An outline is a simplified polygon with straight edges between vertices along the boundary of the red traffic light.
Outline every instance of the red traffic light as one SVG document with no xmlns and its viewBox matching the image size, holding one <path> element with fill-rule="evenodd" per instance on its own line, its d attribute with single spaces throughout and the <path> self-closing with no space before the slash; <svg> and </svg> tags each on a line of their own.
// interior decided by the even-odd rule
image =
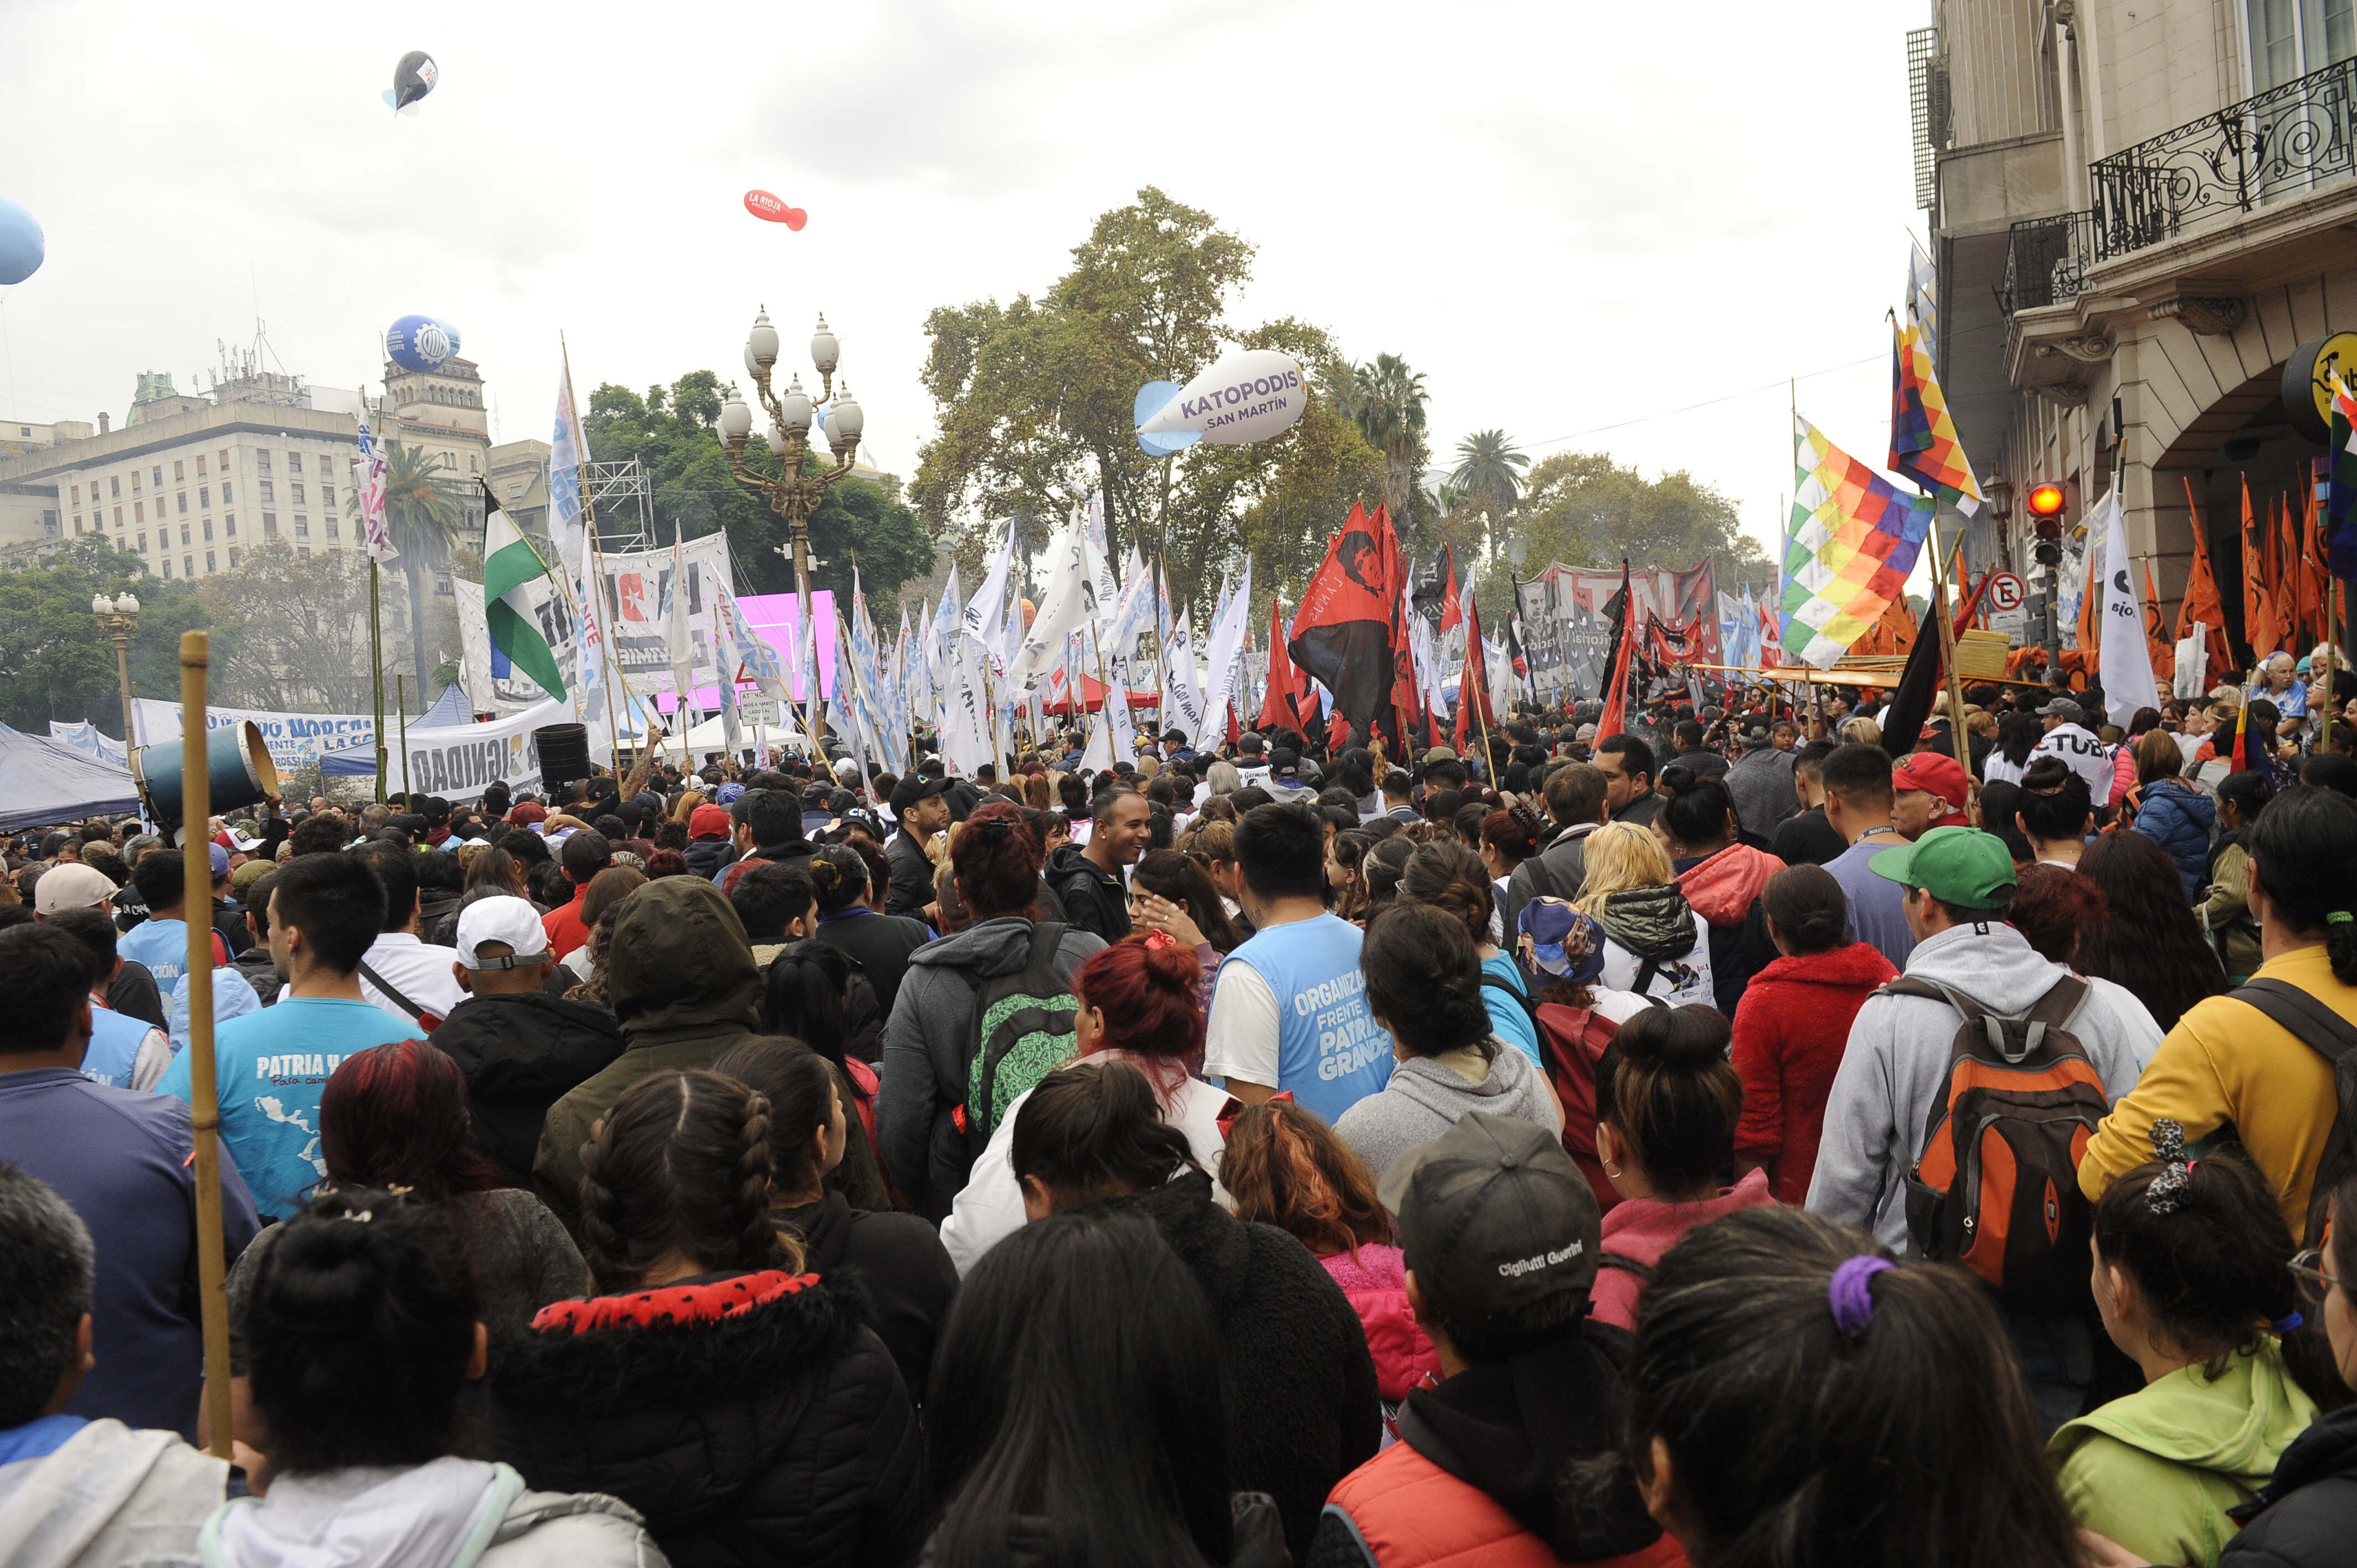
<svg viewBox="0 0 2357 1568">
<path fill-rule="evenodd" d="M 2050 482 L 2042 482 L 2032 487 L 2028 493 L 2025 504 L 2029 514 L 2036 518 L 2048 519 L 2058 517 L 2065 506 L 2065 496 L 2061 486 Z"/>
</svg>

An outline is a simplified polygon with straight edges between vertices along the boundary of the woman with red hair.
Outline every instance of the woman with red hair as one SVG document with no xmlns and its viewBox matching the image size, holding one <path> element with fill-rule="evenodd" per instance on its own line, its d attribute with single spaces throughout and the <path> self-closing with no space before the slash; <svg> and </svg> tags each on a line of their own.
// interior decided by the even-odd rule
<svg viewBox="0 0 2357 1568">
<path fill-rule="evenodd" d="M 1189 1063 L 1200 1063 L 1205 1030 L 1198 957 L 1192 949 L 1163 932 L 1133 936 L 1090 957 L 1073 975 L 1072 991 L 1080 1004 L 1076 1016 L 1076 1058 L 1128 1061 L 1149 1080 L 1164 1121 L 1185 1135 L 1196 1163 L 1216 1176 L 1224 1142 L 1218 1117 L 1229 1100 L 1226 1091 L 1190 1075 Z M 1015 1127 L 1029 1090 L 1011 1102 L 941 1230 L 941 1240 L 963 1274 L 991 1247 L 1025 1223 L 1024 1197 L 1010 1158 Z"/>
</svg>

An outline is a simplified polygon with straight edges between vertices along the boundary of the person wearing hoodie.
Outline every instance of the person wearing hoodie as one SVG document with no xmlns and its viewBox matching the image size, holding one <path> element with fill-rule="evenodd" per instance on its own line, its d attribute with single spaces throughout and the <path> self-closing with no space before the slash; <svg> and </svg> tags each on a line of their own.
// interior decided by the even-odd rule
<svg viewBox="0 0 2357 1568">
<path fill-rule="evenodd" d="M 1819 865 L 1788 867 L 1770 878 L 1760 897 L 1770 937 L 1780 955 L 1754 975 L 1732 1017 L 1730 1060 L 1742 1083 L 1742 1108 L 1733 1141 L 1738 1174 L 1764 1169 L 1776 1201 L 1797 1206 L 1804 1202 L 1815 1165 L 1827 1101 L 1856 1015 L 1869 995 L 1898 972 L 1872 945 L 1847 940 L 1847 901 L 1838 883 Z"/>
<path fill-rule="evenodd" d="M 2250 770 L 2228 775 L 2216 789 L 2219 835 L 2209 850 L 2195 913 L 2206 936 L 2216 950 L 2230 985 L 2240 985 L 2255 974 L 2265 959 L 2259 921 L 2248 900 L 2248 853 L 2245 846 L 2254 824 L 2274 795 L 2273 785 L 2266 773 Z"/>
<path fill-rule="evenodd" d="M 623 1051 L 623 1037 L 612 1015 L 602 1009 L 547 993 L 544 989 L 553 956 L 543 923 L 528 901 L 507 895 L 475 896 L 459 912 L 455 933 L 455 979 L 465 998 L 433 1031 L 428 1041 L 457 1062 L 466 1079 L 474 1147 L 512 1184 L 529 1187 L 537 1144 L 549 1111 L 564 1095 L 614 1062 Z"/>
<path fill-rule="evenodd" d="M 1765 1172 L 1753 1168 L 1728 1188 L 1719 1187 L 1719 1173 L 1727 1167 L 1742 1101 L 1742 1083 L 1727 1059 L 1730 1034 L 1725 1018 L 1706 1004 L 1672 1008 L 1648 1008 L 1620 1026 L 1597 1063 L 1595 1083 L 1598 1160 L 1620 1199 L 1602 1219 L 1601 1271 L 1591 1292 L 1596 1320 L 1634 1331 L 1641 1294 L 1661 1256 L 1688 1231 L 1742 1208 L 1773 1204 Z"/>
<path fill-rule="evenodd" d="M 176 1433 L 67 1413 L 77 1390 L 95 1362 L 92 1316 L 97 1264 L 92 1237 L 69 1203 L 51 1188 L 14 1165 L 0 1161 L 0 1276 L 10 1281 L 5 1307 L 0 1307 L 0 1557 L 13 1568 L 116 1568 L 127 1563 L 194 1558 L 200 1527 L 225 1497 L 230 1466 L 187 1445 Z"/>
<path fill-rule="evenodd" d="M 1151 830 L 1146 799 L 1133 789 L 1123 788 L 1098 795 L 1093 810 L 1095 827 L 1084 847 L 1067 844 L 1058 849 L 1046 865 L 1047 882 L 1059 897 L 1069 924 L 1111 943 L 1128 936 L 1131 925 L 1123 868 L 1133 865 L 1147 847 Z"/>
<path fill-rule="evenodd" d="M 2115 1106 L 2136 1084 L 2139 1070 L 2133 1033 L 2104 998 L 2061 966 L 2041 957 L 2004 917 L 2016 886 L 2017 871 L 2002 840 L 1971 828 L 1944 827 L 1874 855 L 1870 872 L 1903 890 L 1903 910 L 1915 941 L 1904 974 L 1965 996 L 1992 1015 L 2018 1020 L 2061 984 L 2084 992 L 2065 1024 Z M 1878 1243 L 1897 1253 L 1910 1244 L 1907 1176 L 1924 1154 L 1931 1111 L 1947 1093 L 1959 1014 L 1947 1001 L 1878 993 L 1858 1009 L 1831 1090 L 1807 1206 L 1811 1210 L 1872 1232 Z M 2055 1310 L 2008 1305 L 2005 1314 L 2043 1424 L 2048 1431 L 2078 1412 L 2093 1374 L 2093 1339 L 2083 1310 L 2068 1304 Z"/>
<path fill-rule="evenodd" d="M 977 1043 L 974 1014 L 977 996 L 995 979 L 1019 973 L 1027 965 L 1035 932 L 1029 911 L 1040 886 L 1041 844 L 1018 805 L 996 800 L 972 813 L 955 836 L 951 861 L 956 894 L 974 915 L 972 926 L 913 952 L 886 1030 L 876 1105 L 878 1151 L 896 1190 L 914 1211 L 937 1221 L 949 1214 L 975 1159 L 960 1120 Z M 1089 932 L 1063 928 L 1056 943 L 1052 965 L 1064 983 L 1103 941 Z"/>
<path fill-rule="evenodd" d="M 2336 1568 L 2348 1560 L 2350 1541 L 2357 1530 L 2357 1404 L 2348 1404 L 2322 1415 L 2295 1438 L 2278 1459 L 2270 1479 L 2255 1498 L 2230 1510 L 2240 1528 L 2219 1558 L 2220 1568 Z M 2357 1178 L 2351 1178 L 2330 1195 L 2330 1241 L 2298 1254 L 2289 1270 L 2303 1287 L 2304 1305 L 2321 1323 L 2336 1369 L 2344 1381 L 2357 1380 Z"/>
<path fill-rule="evenodd" d="M 1544 896 L 1568 901 L 1577 897 L 1585 878 L 1584 850 L 1586 840 L 1608 819 L 1606 801 L 1609 779 L 1603 771 L 1585 762 L 1566 762 L 1547 773 L 1542 790 L 1555 835 L 1538 854 L 1523 862 L 1509 877 L 1501 902 L 1501 929 L 1508 933 L 1517 929 L 1521 910 L 1532 898 Z"/>
<path fill-rule="evenodd" d="M 1275 1500 L 1295 1560 L 1307 1549 L 1324 1496 L 1342 1475 L 1375 1454 L 1381 1442 L 1381 1413 L 1373 1365 L 1358 1319 L 1334 1280 L 1296 1239 L 1271 1226 L 1240 1221 L 1215 1199 L 1211 1178 L 1193 1163 L 1185 1135 L 1163 1121 L 1150 1085 L 1137 1068 L 1119 1061 L 1062 1069 L 1038 1086 L 1018 1120 L 1011 1155 L 1030 1219 L 1097 1204 L 1114 1214 L 1137 1214 L 1152 1223 L 1211 1301 L 1220 1348 L 1216 1377 L 1227 1388 L 1230 1483 L 1236 1489 L 1266 1492 Z"/>
<path fill-rule="evenodd" d="M 1530 1123 L 1474 1112 L 1398 1163 L 1382 1186 L 1383 1200 L 1398 1214 L 1408 1300 L 1440 1359 L 1442 1380 L 1412 1391 L 1399 1415 L 1400 1442 L 1340 1480 L 1322 1512 L 1305 1568 L 1421 1568 L 1426 1564 L 1478 1563 L 1500 1568 L 1551 1568 L 1559 1562 L 1668 1568 L 1685 1558 L 1651 1517 L 1620 1436 L 1629 1411 L 1629 1336 L 1591 1318 L 1588 1305 L 1598 1277 L 1599 1221 L 1594 1195 L 1558 1142 Z"/>
<path fill-rule="evenodd" d="M 717 804 L 707 804 L 696 807 L 690 815 L 687 824 L 689 842 L 683 853 L 691 874 L 706 880 L 714 880 L 734 859 L 732 838 L 734 830 L 728 809 Z"/>
<path fill-rule="evenodd" d="M 640 1511 L 666 1556 L 681 1568 L 737 1568 L 787 1563 L 808 1568 L 896 1568 L 914 1555 L 926 1509 L 912 1402 L 888 1348 L 870 1326 L 866 1294 L 848 1279 L 812 1273 L 799 1239 L 778 1229 L 772 1205 L 769 1103 L 736 1080 L 707 1071 L 665 1072 L 637 1083 L 607 1112 L 585 1157 L 583 1249 L 600 1295 L 548 1305 L 502 1359 L 492 1383 L 503 1452 L 535 1485 L 612 1493 Z"/>
<path fill-rule="evenodd" d="M 1572 908 L 1595 918 L 1607 937 L 1602 984 L 1609 989 L 1657 998 L 1672 1005 L 1716 1003 L 1707 922 L 1693 909 L 1678 882 L 1671 859 L 1650 827 L 1616 820 L 1588 837 L 1585 849 L 1586 882 Z"/>
<path fill-rule="evenodd" d="M 1707 925 L 1713 1004 L 1729 1018 L 1733 1016 L 1750 978 L 1775 955 L 1760 899 L 1769 879 L 1785 867 L 1781 859 L 1739 841 L 1739 824 L 1726 782 L 1674 762 L 1663 770 L 1663 804 L 1651 826 L 1667 854 L 1687 903 Z"/>
<path fill-rule="evenodd" d="M 1500 1042 L 1487 1007 L 1480 956 L 1462 919 L 1434 905 L 1401 902 L 1384 906 L 1369 924 L 1362 953 L 1367 1004 L 1376 1026 L 1391 1034 L 1396 1065 L 1383 1089 L 1352 1104 L 1334 1124 L 1336 1133 L 1362 1159 L 1378 1183 L 1390 1165 L 1413 1145 L 1437 1136 L 1471 1110 L 1520 1117 L 1560 1134 L 1563 1113 L 1545 1075 L 1530 1057 Z"/>
<path fill-rule="evenodd" d="M 2137 779 L 2129 798 L 2132 803 L 2131 830 L 2154 840 L 2169 854 L 2184 885 L 2185 897 L 2196 900 L 2203 882 L 2218 808 L 2211 798 L 2182 779 L 2183 754 L 2173 735 L 2156 729 L 2147 732 L 2133 747 Z"/>
<path fill-rule="evenodd" d="M 1410 1392 L 1441 1367 L 1429 1338 L 1416 1322 L 1406 1294 L 1404 1255 L 1394 1241 L 1395 1227 L 1362 1160 L 1320 1119 L 1282 1097 L 1241 1110 L 1227 1129 L 1226 1152 L 1220 1168 L 1221 1183 L 1238 1219 L 1275 1226 L 1300 1240 L 1333 1278 L 1359 1317 L 1372 1357 L 1388 1429 L 1396 1436 L 1396 1410 Z"/>
<path fill-rule="evenodd" d="M 2253 1500 L 2295 1438 L 2315 1420 L 2318 1407 L 2288 1365 L 2279 1337 L 2301 1325 L 2295 1278 L 2284 1264 L 2294 1244 L 2265 1184 L 2246 1163 L 2227 1150 L 2189 1161 L 2179 1125 L 2163 1120 L 2153 1130 L 2157 1158 L 2116 1180 L 2095 1208 L 2093 1283 L 2106 1334 L 2142 1371 L 2146 1386 L 2063 1425 L 2049 1443 L 2063 1498 L 2081 1525 L 2147 1559 L 2211 1568 L 2236 1530 L 2229 1512 Z"/>
<path fill-rule="evenodd" d="M 1168 1242 L 1141 1217 L 1090 1206 L 1028 1223 L 978 1264 L 948 1319 L 927 1425 L 927 1466 L 943 1503 L 920 1562 L 928 1568 L 1048 1568 L 1051 1564 L 1125 1563 L 1187 1568 L 1285 1568 L 1291 1562 L 1273 1498 L 1238 1488 L 1242 1466 L 1231 1464 L 1231 1406 L 1240 1391 L 1204 1373 L 1224 1356 L 1213 1307 Z"/>
<path fill-rule="evenodd" d="M 616 908 L 606 971 L 608 992 L 619 1025 L 624 1050 L 612 1062 L 564 1094 L 548 1110 L 533 1162 L 533 1187 L 578 1236 L 583 1145 L 593 1134 L 597 1122 L 634 1083 L 660 1073 L 708 1068 L 720 1055 L 752 1034 L 760 982 L 741 922 L 717 886 L 693 877 L 666 877 L 638 887 Z"/>
<path fill-rule="evenodd" d="M 287 980 L 269 950 L 269 901 L 275 881 L 274 868 L 263 871 L 242 887 L 243 918 L 249 928 L 253 942 L 230 965 L 251 985 L 264 1007 L 274 1004 Z"/>
<path fill-rule="evenodd" d="M 734 826 L 735 857 L 712 875 L 711 881 L 727 894 L 751 865 L 769 863 L 806 874 L 813 849 L 805 835 L 801 802 L 790 789 L 746 789 L 728 809 Z"/>
<path fill-rule="evenodd" d="M 199 1556 L 205 1568 L 303 1568 L 320 1563 L 367 1563 L 375 1568 L 643 1568 L 661 1558 L 638 1512 L 612 1496 L 532 1489 L 513 1466 L 456 1456 L 464 1388 L 485 1376 L 488 1340 L 466 1251 L 452 1223 L 436 1206 L 389 1189 L 345 1188 L 324 1193 L 286 1223 L 250 1285 L 237 1329 L 251 1350 L 251 1406 L 271 1442 L 264 1491 L 221 1504 L 203 1524 Z"/>
<path fill-rule="evenodd" d="M 1528 981 L 1519 961 L 1499 945 L 1494 932 L 1496 891 L 1483 861 L 1462 843 L 1442 840 L 1415 848 L 1398 883 L 1398 901 L 1430 906 L 1458 919 L 1471 938 L 1480 967 L 1480 994 L 1495 1036 L 1514 1047 L 1543 1071 L 1545 1065 Z"/>
</svg>

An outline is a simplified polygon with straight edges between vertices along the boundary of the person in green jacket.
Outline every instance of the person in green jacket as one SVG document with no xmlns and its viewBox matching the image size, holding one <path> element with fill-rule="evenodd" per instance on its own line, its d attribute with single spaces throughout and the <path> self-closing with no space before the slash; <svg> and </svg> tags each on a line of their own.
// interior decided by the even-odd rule
<svg viewBox="0 0 2357 1568">
<path fill-rule="evenodd" d="M 2114 1343 L 2143 1369 L 2147 1387 L 2061 1426 L 2049 1444 L 2064 1500 L 2079 1523 L 2150 1562 L 2212 1566 L 2237 1529 L 2226 1511 L 2251 1499 L 2268 1480 L 2282 1452 L 2317 1418 L 2318 1405 L 2287 1369 L 2279 1337 L 2300 1326 L 2289 1261 L 2296 1245 L 2268 1188 L 2246 1163 L 2232 1153 L 2188 1159 L 2179 1124 L 2164 1119 L 2153 1127 L 2158 1159 L 2127 1173 L 2108 1188 L 2094 1213 L 2092 1283 L 2104 1325 Z"/>
</svg>

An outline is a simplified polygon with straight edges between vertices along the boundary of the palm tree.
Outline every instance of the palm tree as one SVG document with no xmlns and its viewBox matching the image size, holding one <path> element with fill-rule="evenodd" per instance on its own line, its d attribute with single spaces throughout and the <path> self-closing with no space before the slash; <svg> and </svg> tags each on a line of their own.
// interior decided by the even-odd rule
<svg viewBox="0 0 2357 1568">
<path fill-rule="evenodd" d="M 1372 362 L 1352 367 L 1348 409 L 1365 438 L 1383 454 L 1385 468 L 1385 501 L 1394 520 L 1404 525 L 1407 521 L 1418 459 L 1422 451 L 1426 421 L 1424 378 L 1396 355 L 1380 353 Z"/>
<path fill-rule="evenodd" d="M 1474 433 L 1459 441 L 1457 450 L 1458 464 L 1449 477 L 1450 482 L 1485 510 L 1493 524 L 1513 507 L 1520 495 L 1521 473 L 1532 460 L 1516 447 L 1502 430 L 1493 428 Z"/>
<path fill-rule="evenodd" d="M 431 665 L 426 651 L 425 608 L 428 582 L 460 540 L 462 527 L 468 520 L 466 489 L 444 468 L 438 456 L 395 440 L 386 444 L 385 524 L 391 543 L 399 555 L 407 595 L 413 672 L 421 702 L 430 695 Z"/>
</svg>

